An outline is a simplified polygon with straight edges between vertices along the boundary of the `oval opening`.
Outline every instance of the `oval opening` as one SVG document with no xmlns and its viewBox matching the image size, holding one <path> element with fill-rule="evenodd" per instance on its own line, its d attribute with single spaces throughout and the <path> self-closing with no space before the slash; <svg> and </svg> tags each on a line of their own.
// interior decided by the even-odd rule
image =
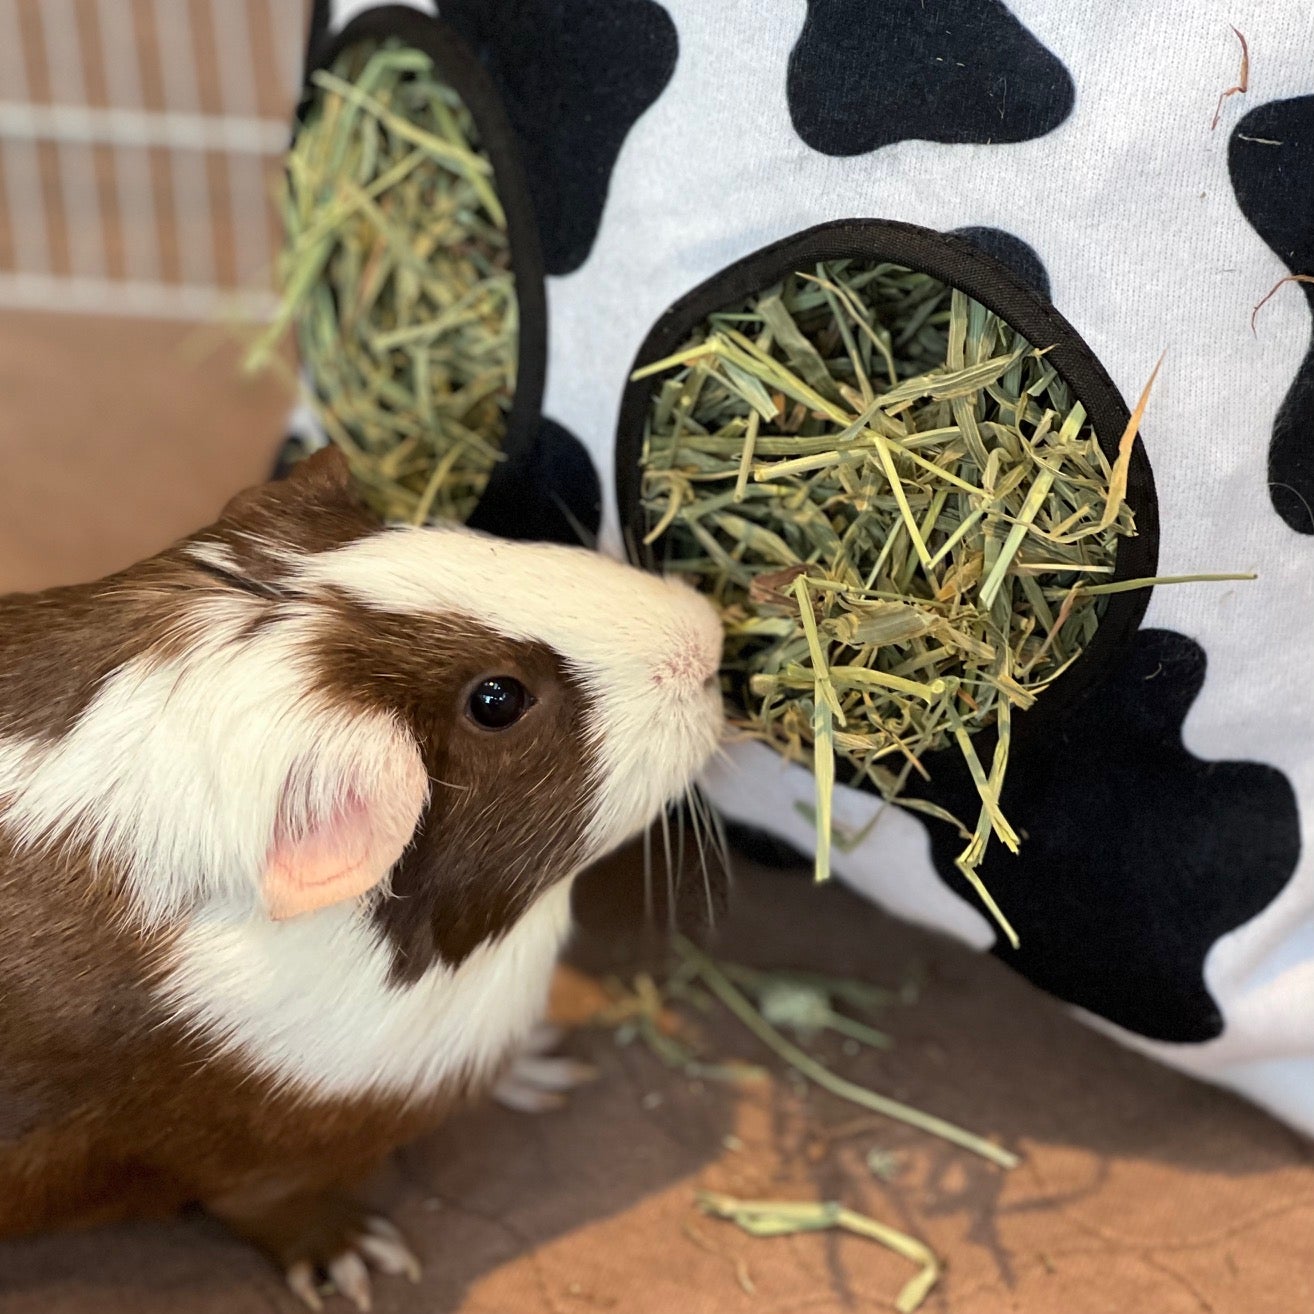
<svg viewBox="0 0 1314 1314">
<path fill-rule="evenodd" d="M 621 522 L 636 562 L 686 574 L 720 606 L 727 628 L 725 684 L 733 720 L 791 757 L 808 760 L 823 735 L 833 746 L 838 778 L 917 806 L 915 783 L 941 752 L 962 753 L 980 766 L 987 800 L 998 746 L 1015 751 L 1091 685 L 1134 635 L 1148 603 L 1148 589 L 1092 594 L 1086 588 L 1153 576 L 1159 531 L 1152 476 L 1142 443 L 1132 448 L 1121 505 L 1102 527 L 1129 409 L 1091 351 L 1057 311 L 1004 266 L 961 238 L 888 221 L 845 221 L 795 235 L 741 260 L 690 292 L 661 317 L 640 349 L 623 399 L 616 447 Z"/>
<path fill-rule="evenodd" d="M 382 517 L 396 521 L 460 520 L 485 529 L 518 486 L 517 472 L 529 465 L 537 438 L 545 365 L 546 313 L 538 235 L 514 139 L 497 93 L 473 51 L 446 25 L 405 5 L 368 9 L 312 52 L 289 159 L 283 285 L 295 300 L 292 318 L 314 419 L 327 436 L 345 447 L 365 498 Z M 298 456 L 295 439 L 280 465 Z"/>
</svg>

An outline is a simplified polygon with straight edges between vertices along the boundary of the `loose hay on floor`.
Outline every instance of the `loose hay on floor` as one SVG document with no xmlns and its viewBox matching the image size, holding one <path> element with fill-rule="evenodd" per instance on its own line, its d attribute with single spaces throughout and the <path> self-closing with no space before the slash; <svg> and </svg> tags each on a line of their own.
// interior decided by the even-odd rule
<svg viewBox="0 0 1314 1314">
<path fill-rule="evenodd" d="M 837 1202 L 810 1202 L 740 1199 L 720 1193 L 703 1191 L 698 1194 L 698 1205 L 706 1214 L 733 1222 L 751 1236 L 765 1238 L 793 1236 L 809 1232 L 840 1230 L 874 1241 L 918 1266 L 920 1272 L 903 1286 L 896 1296 L 895 1307 L 899 1314 L 915 1314 L 941 1277 L 942 1265 L 932 1250 L 916 1238 Z"/>
<path fill-rule="evenodd" d="M 352 45 L 329 68 L 312 74 L 316 97 L 288 155 L 284 206 L 286 242 L 280 265 L 283 300 L 278 316 L 252 357 L 258 364 L 291 323 L 307 378 L 308 399 L 328 435 L 344 449 L 366 498 L 380 515 L 391 521 L 464 520 L 472 513 L 497 462 L 516 388 L 518 314 L 505 217 L 490 164 L 466 105 L 437 74 L 427 54 L 392 41 Z"/>
<path fill-rule="evenodd" d="M 926 274 L 886 263 L 836 260 L 794 274 L 759 295 L 711 316 L 678 351 L 635 374 L 653 380 L 642 461 L 647 536 L 667 570 L 691 576 L 720 606 L 726 629 L 725 669 L 733 716 L 742 729 L 813 765 L 817 776 L 818 876 L 829 870 L 830 796 L 837 762 L 849 780 L 870 782 L 883 796 L 955 824 L 968 841 L 958 863 L 1011 939 L 1012 931 L 976 875 L 992 834 L 1015 852 L 1020 841 L 999 807 L 1015 711 L 1027 708 L 1078 658 L 1100 622 L 1106 598 L 1090 588 L 1113 576 L 1119 541 L 1136 532 L 1125 496 L 1134 425 L 1110 462 L 1078 401 L 1039 349 L 978 303 Z M 952 745 L 964 756 L 982 802 L 977 818 L 958 819 L 904 791 L 912 774 L 928 776 L 923 758 Z M 990 762 L 980 759 L 971 736 L 989 726 L 998 734 Z"/>
</svg>

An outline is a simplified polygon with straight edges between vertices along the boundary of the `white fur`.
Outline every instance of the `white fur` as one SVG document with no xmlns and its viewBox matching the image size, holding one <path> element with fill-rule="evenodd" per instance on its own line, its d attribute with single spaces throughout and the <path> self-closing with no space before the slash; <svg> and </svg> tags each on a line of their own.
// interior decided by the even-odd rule
<svg viewBox="0 0 1314 1314">
<path fill-rule="evenodd" d="M 722 628 L 713 607 L 694 590 L 578 548 L 508 542 L 453 528 L 396 529 L 305 559 L 297 572 L 301 584 L 342 588 L 365 606 L 388 611 L 431 616 L 463 614 L 509 638 L 542 641 L 560 653 L 595 699 L 601 770 L 589 841 L 595 853 L 612 847 L 645 827 L 672 796 L 683 790 L 714 748 L 721 730 L 720 692 L 706 683 L 719 669 Z"/>
<path fill-rule="evenodd" d="M 481 945 L 458 968 L 434 967 L 414 986 L 397 989 L 387 983 L 392 955 L 357 908 L 339 907 L 281 924 L 216 913 L 193 918 L 179 944 L 179 964 L 162 991 L 168 1003 L 211 1041 L 308 1096 L 349 1096 L 369 1092 L 417 1096 L 467 1072 L 485 1078 L 522 1041 L 543 1012 L 553 967 L 570 925 L 570 884 L 564 881 L 545 893 L 499 942 Z"/>
<path fill-rule="evenodd" d="M 66 840 L 87 842 L 95 858 L 124 871 L 141 922 L 155 925 L 207 901 L 247 914 L 259 909 L 261 879 L 278 820 L 295 833 L 328 816 L 350 788 L 367 797 L 388 792 L 397 756 L 415 750 L 408 736 L 387 717 L 326 707 L 313 696 L 307 669 L 312 639 L 307 617 L 295 615 L 252 636 L 243 632 L 258 603 L 247 598 L 211 597 L 196 607 L 186 623 L 191 636 L 183 657 L 134 659 L 109 678 L 70 732 L 50 744 L 0 737 L 0 818 L 26 844 Z"/>
<path fill-rule="evenodd" d="M 203 541 L 191 545 L 186 552 L 195 560 L 203 564 L 222 571 L 232 572 L 238 569 L 236 560 L 229 546 L 221 542 L 207 542 Z"/>
</svg>

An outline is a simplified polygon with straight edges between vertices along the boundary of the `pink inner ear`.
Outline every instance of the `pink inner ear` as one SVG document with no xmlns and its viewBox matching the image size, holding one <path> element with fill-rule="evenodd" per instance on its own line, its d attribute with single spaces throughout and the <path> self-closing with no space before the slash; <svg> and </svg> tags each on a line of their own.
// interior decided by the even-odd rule
<svg viewBox="0 0 1314 1314">
<path fill-rule="evenodd" d="M 282 920 L 362 896 L 379 883 L 402 854 L 414 833 L 428 791 L 428 779 L 418 755 L 412 749 L 390 774 L 390 778 L 374 798 L 367 798 L 352 789 L 328 818 L 302 835 L 294 836 L 280 822 L 268 855 L 264 879 L 264 898 L 271 918 Z"/>
</svg>

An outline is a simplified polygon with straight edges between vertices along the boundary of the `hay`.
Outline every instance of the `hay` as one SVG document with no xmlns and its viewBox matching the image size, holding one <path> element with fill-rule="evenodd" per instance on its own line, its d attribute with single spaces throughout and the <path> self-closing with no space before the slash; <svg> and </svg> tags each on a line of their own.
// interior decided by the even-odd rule
<svg viewBox="0 0 1314 1314">
<path fill-rule="evenodd" d="M 683 937 L 676 937 L 676 951 L 698 981 L 759 1040 L 807 1080 L 858 1107 L 912 1127 L 971 1152 L 1003 1168 L 1012 1169 L 1020 1162 L 1016 1155 L 993 1142 L 941 1118 L 842 1078 L 783 1035 L 749 1000 L 714 960 Z"/>
<path fill-rule="evenodd" d="M 930 276 L 891 264 L 841 260 L 818 265 L 708 319 L 678 351 L 635 374 L 653 380 L 642 458 L 646 543 L 657 544 L 666 570 L 691 576 L 721 609 L 726 629 L 725 669 L 733 719 L 745 731 L 816 768 L 819 878 L 829 871 L 831 781 L 837 760 L 854 782 L 869 782 L 886 798 L 955 824 L 968 841 L 958 864 L 1014 943 L 1017 938 L 976 875 L 992 835 L 1016 852 L 1019 840 L 1000 808 L 1014 712 L 1028 708 L 1079 656 L 1100 623 L 1105 594 L 1090 588 L 1113 575 L 1119 541 L 1136 532 L 1124 492 L 1135 427 L 1130 426 L 1116 461 L 1108 461 L 1081 405 L 1039 350 L 985 308 Z M 981 801 L 971 825 L 904 791 L 911 774 L 929 776 L 922 759 L 953 744 L 964 757 Z M 972 736 L 988 726 L 998 733 L 991 761 L 980 761 Z"/>
<path fill-rule="evenodd" d="M 751 1236 L 762 1238 L 800 1235 L 805 1233 L 839 1230 L 874 1241 L 919 1267 L 919 1273 L 903 1286 L 896 1297 L 895 1307 L 899 1314 L 915 1314 L 941 1277 L 942 1265 L 932 1250 L 914 1237 L 836 1202 L 810 1202 L 738 1199 L 721 1193 L 703 1191 L 698 1193 L 697 1203 L 705 1213 L 734 1223 Z"/>
<path fill-rule="evenodd" d="M 826 1030 L 880 1051 L 891 1047 L 891 1038 L 838 1011 L 837 1004 L 865 1013 L 894 1001 L 912 1002 L 906 989 L 897 995 L 862 982 L 811 973 L 767 972 L 712 958 L 683 936 L 675 935 L 670 974 L 661 986 L 648 973 L 638 973 L 630 989 L 614 978 L 607 983 L 611 1001 L 591 1021 L 612 1031 L 618 1045 L 641 1042 L 663 1063 L 687 1077 L 736 1084 L 761 1081 L 769 1075 L 763 1067 L 738 1061 L 706 1062 L 673 1004 L 685 1004 L 710 1015 L 718 1004 L 802 1078 L 871 1113 L 899 1122 L 973 1153 L 1007 1170 L 1018 1166 L 1019 1157 L 999 1145 L 950 1122 L 843 1078 L 782 1033 L 786 1027 L 804 1040 Z"/>
<path fill-rule="evenodd" d="M 470 113 L 455 92 L 438 77 L 428 56 L 391 40 L 352 46 L 327 70 L 313 74 L 316 97 L 288 156 L 284 206 L 286 245 L 279 265 L 283 296 L 279 313 L 250 358 L 258 367 L 290 324 L 294 326 L 312 407 L 330 437 L 344 449 L 367 501 L 388 521 L 465 520 L 472 513 L 498 460 L 517 383 L 518 317 L 505 217 Z"/>
</svg>

